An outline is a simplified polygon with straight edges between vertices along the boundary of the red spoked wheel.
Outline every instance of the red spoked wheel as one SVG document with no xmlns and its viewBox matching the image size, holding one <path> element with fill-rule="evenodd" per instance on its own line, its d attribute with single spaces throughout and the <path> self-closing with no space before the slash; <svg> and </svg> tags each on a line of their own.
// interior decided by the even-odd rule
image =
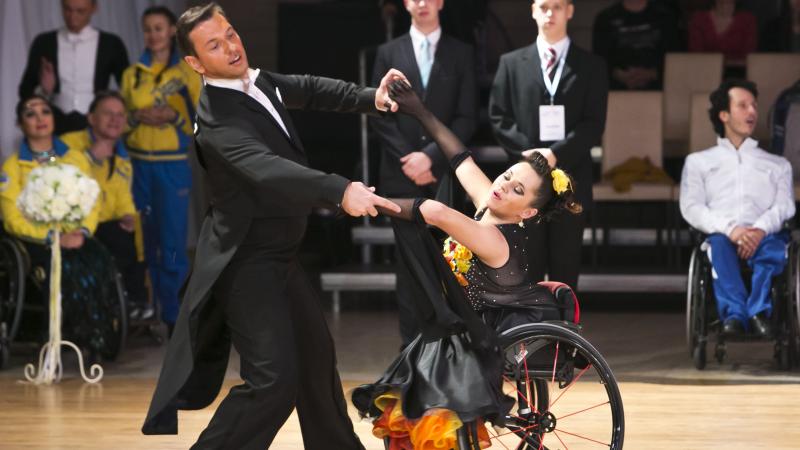
<svg viewBox="0 0 800 450">
<path fill-rule="evenodd" d="M 517 399 L 516 405 L 506 418 L 506 430 L 490 430 L 491 442 L 501 448 L 521 450 L 590 449 L 622 449 L 624 434 L 624 411 L 617 383 L 610 368 L 600 353 L 583 337 L 562 325 L 551 323 L 538 323 L 519 326 L 506 331 L 500 335 L 505 358 L 503 388 L 505 393 Z"/>
</svg>

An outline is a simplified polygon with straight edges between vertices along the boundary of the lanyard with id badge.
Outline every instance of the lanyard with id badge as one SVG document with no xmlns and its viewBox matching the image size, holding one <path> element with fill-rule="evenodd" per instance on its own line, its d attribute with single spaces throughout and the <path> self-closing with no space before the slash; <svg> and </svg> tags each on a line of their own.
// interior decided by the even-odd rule
<svg viewBox="0 0 800 450">
<path fill-rule="evenodd" d="M 545 85 L 550 97 L 550 105 L 539 105 L 539 118 L 540 140 L 542 142 L 562 141 L 566 137 L 565 122 L 565 109 L 564 105 L 553 105 L 555 95 L 562 76 L 563 68 L 565 63 L 566 55 L 564 55 L 560 58 L 553 82 L 548 75 L 545 69 L 542 68 Z"/>
</svg>

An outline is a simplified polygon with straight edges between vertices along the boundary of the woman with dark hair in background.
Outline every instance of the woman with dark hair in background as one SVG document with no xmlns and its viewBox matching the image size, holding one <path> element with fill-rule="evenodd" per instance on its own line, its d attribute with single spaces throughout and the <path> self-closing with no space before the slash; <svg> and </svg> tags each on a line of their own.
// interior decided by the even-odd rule
<svg viewBox="0 0 800 450">
<path fill-rule="evenodd" d="M 121 91 L 130 113 L 131 130 L 126 140 L 134 171 L 133 196 L 141 217 L 144 234 L 145 257 L 154 299 L 161 306 L 161 317 L 171 332 L 178 315 L 178 291 L 188 271 L 188 258 L 186 252 L 191 175 L 187 154 L 191 139 L 195 108 L 201 86 L 200 78 L 179 56 L 175 43 L 177 17 L 166 7 L 157 6 L 146 9 L 142 18 L 146 49 L 138 62 L 124 71 Z"/>
<path fill-rule="evenodd" d="M 724 54 L 725 62 L 725 77 L 745 77 L 746 55 L 757 50 L 758 42 L 758 28 L 755 16 L 751 12 L 739 10 L 736 0 L 715 0 L 709 10 L 695 12 L 690 19 L 689 30 L 688 48 L 690 52 L 720 52 Z"/>
</svg>

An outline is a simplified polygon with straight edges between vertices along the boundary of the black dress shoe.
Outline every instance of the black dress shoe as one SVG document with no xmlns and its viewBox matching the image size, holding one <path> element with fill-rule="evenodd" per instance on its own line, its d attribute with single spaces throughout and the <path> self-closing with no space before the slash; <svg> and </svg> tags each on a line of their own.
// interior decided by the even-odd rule
<svg viewBox="0 0 800 450">
<path fill-rule="evenodd" d="M 753 334 L 763 337 L 769 337 L 772 335 L 771 328 L 769 320 L 762 315 L 758 314 L 750 318 L 750 326 L 752 330 Z"/>
<path fill-rule="evenodd" d="M 742 322 L 734 318 L 730 318 L 725 320 L 723 324 L 722 333 L 728 335 L 736 335 L 744 333 L 744 328 Z"/>
</svg>

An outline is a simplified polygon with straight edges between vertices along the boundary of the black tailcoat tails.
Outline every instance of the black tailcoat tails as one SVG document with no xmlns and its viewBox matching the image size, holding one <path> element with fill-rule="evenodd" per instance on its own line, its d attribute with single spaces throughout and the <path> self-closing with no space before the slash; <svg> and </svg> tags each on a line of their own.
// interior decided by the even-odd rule
<svg viewBox="0 0 800 450">
<path fill-rule="evenodd" d="M 285 75 L 262 72 L 255 82 L 277 109 L 290 134 L 286 134 L 264 107 L 243 92 L 206 85 L 201 93 L 197 115 L 196 138 L 198 156 L 209 183 L 211 204 L 200 233 L 193 270 L 184 288 L 183 302 L 142 432 L 146 434 L 177 434 L 177 409 L 203 409 L 215 399 L 224 378 L 231 342 L 241 356 L 241 374 L 246 383 L 232 388 L 194 448 L 265 448 L 296 405 L 306 448 L 361 449 L 348 418 L 335 363 L 334 347 L 318 301 L 294 256 L 304 233 L 307 216 L 313 206 L 334 206 L 340 202 L 349 180 L 308 168 L 306 155 L 285 108 L 346 112 L 375 112 L 375 90 L 321 77 Z"/>
</svg>

